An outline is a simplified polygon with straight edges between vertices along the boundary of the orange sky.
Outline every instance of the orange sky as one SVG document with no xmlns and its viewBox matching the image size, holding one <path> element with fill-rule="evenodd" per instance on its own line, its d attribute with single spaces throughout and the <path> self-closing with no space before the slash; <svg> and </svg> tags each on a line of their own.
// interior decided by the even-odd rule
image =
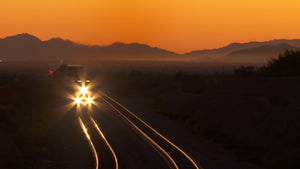
<svg viewBox="0 0 300 169">
<path fill-rule="evenodd" d="M 82 43 L 87 44 L 93 44 L 106 45 L 117 41 L 129 43 L 134 42 L 143 43 L 181 53 L 187 52 L 198 49 L 211 48 L 216 48 L 234 42 L 262 41 L 267 40 L 285 38 L 289 39 L 294 38 L 300 38 L 300 0 L 2 0 L 0 3 L 0 38 L 24 32 L 32 34 L 44 40 L 54 37 L 60 37 Z"/>
</svg>

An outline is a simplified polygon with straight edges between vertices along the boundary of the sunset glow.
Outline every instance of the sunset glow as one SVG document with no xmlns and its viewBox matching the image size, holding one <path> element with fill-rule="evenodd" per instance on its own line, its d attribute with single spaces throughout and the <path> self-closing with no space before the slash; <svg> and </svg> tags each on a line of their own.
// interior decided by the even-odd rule
<svg viewBox="0 0 300 169">
<path fill-rule="evenodd" d="M 88 44 L 107 45 L 117 41 L 126 43 L 137 42 L 142 43 L 180 53 L 188 52 L 194 50 L 208 48 L 216 48 L 234 42 L 262 41 L 282 38 L 289 39 L 300 38 L 300 17 L 299 13 L 300 5 L 300 1 L 296 0 L 226 0 L 228 1 L 218 0 L 202 1 L 196 0 L 118 0 L 13 0 L 13 1 L 0 1 L 0 25 L 1 27 L 0 38 L 25 32 L 35 35 L 43 40 L 47 40 L 53 37 L 59 37 L 81 43 Z"/>
</svg>

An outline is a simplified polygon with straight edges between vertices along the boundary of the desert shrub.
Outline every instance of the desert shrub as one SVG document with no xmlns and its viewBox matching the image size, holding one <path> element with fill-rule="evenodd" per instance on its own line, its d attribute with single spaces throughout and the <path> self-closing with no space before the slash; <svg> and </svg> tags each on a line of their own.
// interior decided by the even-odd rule
<svg viewBox="0 0 300 169">
<path fill-rule="evenodd" d="M 241 66 L 235 69 L 234 70 L 234 74 L 240 77 L 246 77 L 251 76 L 255 74 L 255 67 L 253 66 Z"/>
<path fill-rule="evenodd" d="M 268 60 L 266 65 L 256 68 L 253 66 L 241 66 L 235 69 L 234 70 L 234 75 L 238 76 L 239 77 L 247 77 L 255 75 L 256 76 L 300 76 L 300 50 L 298 51 L 292 51 L 286 50 L 284 54 L 279 54 L 277 58 L 272 58 Z"/>
<path fill-rule="evenodd" d="M 266 71 L 268 75 L 275 76 L 300 76 L 300 51 L 288 51 L 288 50 L 283 54 L 279 54 L 278 58 L 273 58 L 269 60 L 266 66 Z"/>
</svg>

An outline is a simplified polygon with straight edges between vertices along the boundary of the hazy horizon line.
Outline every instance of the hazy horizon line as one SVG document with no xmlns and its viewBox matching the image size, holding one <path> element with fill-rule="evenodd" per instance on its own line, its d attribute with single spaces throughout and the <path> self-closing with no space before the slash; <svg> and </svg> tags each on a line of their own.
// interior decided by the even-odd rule
<svg viewBox="0 0 300 169">
<path fill-rule="evenodd" d="M 41 41 L 44 42 L 54 39 L 60 39 L 65 41 L 69 41 L 73 43 L 78 45 L 82 45 L 94 47 L 96 46 L 99 47 L 106 47 L 119 43 L 128 45 L 133 44 L 146 45 L 152 48 L 157 48 L 171 52 L 177 54 L 181 55 L 182 54 L 186 54 L 197 51 L 212 50 L 219 49 L 227 46 L 233 44 L 239 44 L 256 43 L 260 43 L 273 41 L 288 40 L 300 40 L 300 39 L 295 38 L 291 39 L 286 38 L 273 39 L 262 41 L 255 41 L 237 42 L 236 41 L 230 42 L 225 45 L 219 46 L 220 47 L 208 48 L 202 48 L 185 52 L 183 53 L 179 52 L 175 52 L 171 50 L 165 49 L 158 46 L 153 46 L 145 43 L 137 42 L 127 42 L 117 41 L 107 44 L 91 44 L 79 42 L 69 39 L 58 36 L 43 40 L 39 37 L 38 36 L 33 34 L 34 33 L 22 32 L 24 33 L 20 33 L 4 36 L 5 37 L 0 37 L 0 39 L 4 39 L 9 37 L 13 37 L 19 35 L 27 34 L 28 35 L 33 36 L 37 38 Z"/>
</svg>

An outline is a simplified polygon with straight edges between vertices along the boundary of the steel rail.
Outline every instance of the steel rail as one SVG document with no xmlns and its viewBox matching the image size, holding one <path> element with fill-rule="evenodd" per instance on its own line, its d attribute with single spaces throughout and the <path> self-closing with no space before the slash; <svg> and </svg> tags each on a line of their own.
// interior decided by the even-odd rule
<svg viewBox="0 0 300 169">
<path fill-rule="evenodd" d="M 132 112 L 121 104 L 114 99 L 109 96 L 103 92 L 99 90 L 98 91 L 99 93 L 106 97 L 113 102 L 118 105 L 134 117 L 139 121 L 145 125 L 146 126 L 163 139 L 176 149 L 178 151 L 184 155 L 193 165 L 196 169 L 204 169 L 199 163 L 195 161 L 185 152 L 173 143 L 170 140 L 163 136 L 163 135 L 153 128 L 148 124 Z M 100 97 L 104 99 L 102 96 Z"/>
<path fill-rule="evenodd" d="M 117 158 L 116 154 L 113 149 L 111 145 L 109 143 L 105 137 L 103 133 L 100 129 L 100 128 L 93 118 L 91 116 L 90 119 L 92 122 L 94 126 L 98 132 L 98 133 L 102 138 L 105 142 L 106 144 L 109 148 L 114 158 L 115 164 L 115 169 L 118 169 L 119 167 L 118 159 Z"/>
<path fill-rule="evenodd" d="M 97 152 L 91 139 L 87 129 L 82 120 L 79 116 L 78 118 L 79 122 L 81 127 L 82 127 L 83 132 L 84 132 L 89 143 L 89 145 L 90 147 L 93 152 L 95 160 L 95 169 L 98 169 L 99 165 L 99 161 Z"/>
<path fill-rule="evenodd" d="M 158 152 L 163 153 L 160 155 L 164 155 L 171 163 L 175 169 L 179 169 L 178 166 L 173 158 L 159 145 L 150 137 L 145 133 L 137 126 L 128 118 L 122 113 L 114 106 L 105 99 L 106 98 L 101 97 L 102 100 L 106 103 L 114 110 L 122 116 L 125 120 L 129 122 L 131 126 L 132 126 L 141 134 L 149 141 L 151 142 L 153 146 L 155 146 L 158 150 Z"/>
</svg>

